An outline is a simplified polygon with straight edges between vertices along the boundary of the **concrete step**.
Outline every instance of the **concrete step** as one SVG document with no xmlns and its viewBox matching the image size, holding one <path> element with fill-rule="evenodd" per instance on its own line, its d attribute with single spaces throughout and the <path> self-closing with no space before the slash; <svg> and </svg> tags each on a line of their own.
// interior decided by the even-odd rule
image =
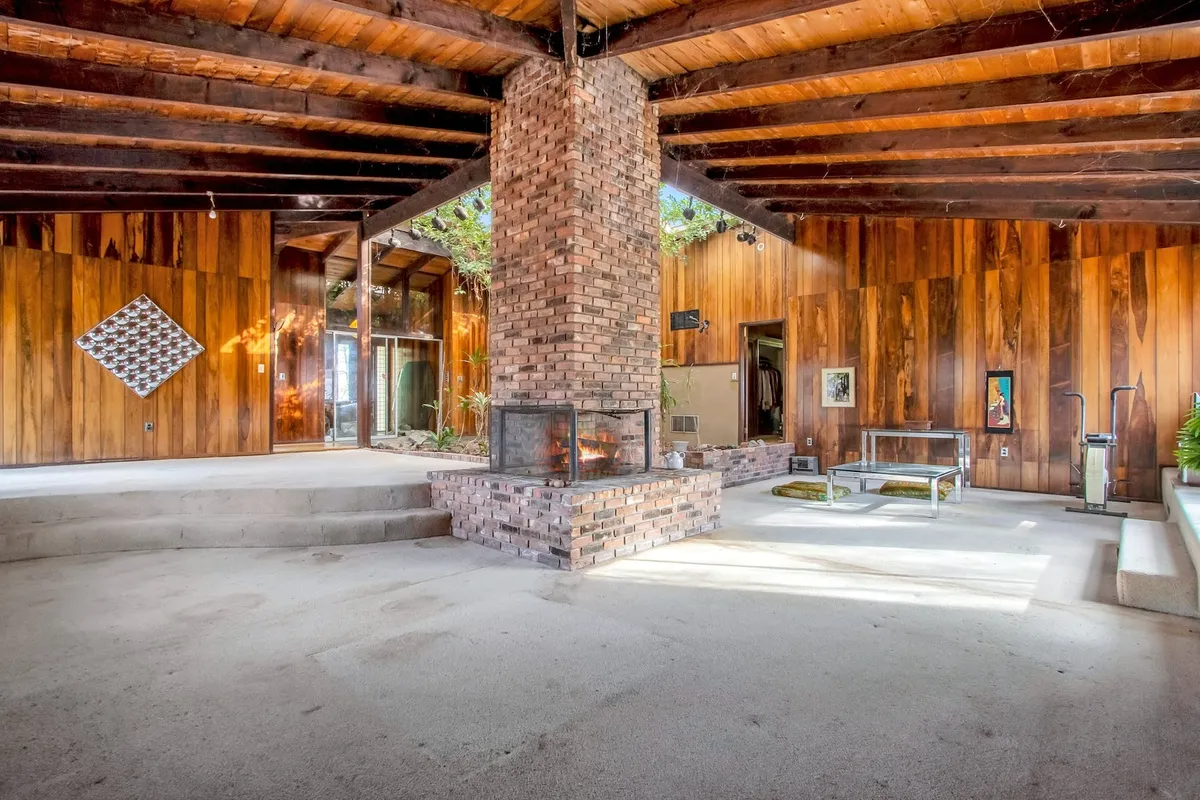
<svg viewBox="0 0 1200 800">
<path fill-rule="evenodd" d="M 1122 524 L 1117 571 L 1118 602 L 1126 606 L 1190 617 L 1200 617 L 1197 599 L 1197 572 L 1187 552 L 1178 526 L 1174 523 L 1128 519 Z"/>
<path fill-rule="evenodd" d="M 56 556 L 157 549 L 229 547 L 294 547 L 360 544 L 434 537 L 450 534 L 449 512 L 428 508 L 395 510 L 301 514 L 177 514 L 148 517 L 112 517 L 23 524 L 0 528 L 0 562 Z"/>
<path fill-rule="evenodd" d="M 359 511 L 389 511 L 430 507 L 430 489 L 428 481 L 380 485 L 291 488 L 279 487 L 220 488 L 183 491 L 177 489 L 37 495 L 0 499 L 0 532 L 14 525 L 116 518 L 128 519 L 160 517 L 165 515 L 250 514 L 286 515 L 319 514 Z"/>
</svg>

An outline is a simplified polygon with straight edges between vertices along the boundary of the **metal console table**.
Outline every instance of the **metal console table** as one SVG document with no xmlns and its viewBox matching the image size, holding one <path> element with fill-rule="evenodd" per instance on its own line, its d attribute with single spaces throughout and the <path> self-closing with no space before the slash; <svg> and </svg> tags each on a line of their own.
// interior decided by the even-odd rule
<svg viewBox="0 0 1200 800">
<path fill-rule="evenodd" d="M 962 430 L 863 429 L 861 433 L 861 445 L 860 456 L 863 460 L 876 461 L 876 439 L 882 437 L 926 439 L 956 439 L 958 464 L 962 477 L 963 486 L 970 488 L 970 463 L 971 449 L 969 432 Z M 868 452 L 868 438 L 870 442 L 870 447 Z"/>
<path fill-rule="evenodd" d="M 954 503 L 961 503 L 963 474 L 961 468 L 956 466 L 864 461 L 859 461 L 828 467 L 826 474 L 826 504 L 831 507 L 834 503 L 835 491 L 834 477 L 846 477 L 859 479 L 860 492 L 865 492 L 867 479 L 886 481 L 900 479 L 927 483 L 929 487 L 932 518 L 939 518 L 939 484 L 943 480 L 952 478 L 954 483 Z"/>
</svg>

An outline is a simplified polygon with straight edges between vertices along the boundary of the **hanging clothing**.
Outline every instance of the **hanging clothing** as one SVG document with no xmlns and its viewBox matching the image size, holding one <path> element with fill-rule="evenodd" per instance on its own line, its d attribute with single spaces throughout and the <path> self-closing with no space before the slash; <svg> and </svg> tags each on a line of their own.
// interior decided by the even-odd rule
<svg viewBox="0 0 1200 800">
<path fill-rule="evenodd" d="M 765 412 L 782 406 L 782 380 L 780 372 L 772 365 L 764 360 L 760 362 L 758 373 L 759 397 L 759 408 Z"/>
</svg>

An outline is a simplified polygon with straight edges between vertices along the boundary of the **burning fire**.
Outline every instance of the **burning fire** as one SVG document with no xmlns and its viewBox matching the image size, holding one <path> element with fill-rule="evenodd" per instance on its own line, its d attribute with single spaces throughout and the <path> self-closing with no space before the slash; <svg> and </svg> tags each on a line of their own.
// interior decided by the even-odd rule
<svg viewBox="0 0 1200 800">
<path fill-rule="evenodd" d="M 598 442 L 592 443 L 581 439 L 578 449 L 578 459 L 581 464 L 603 459 L 611 457 L 606 450 L 603 443 Z"/>
</svg>

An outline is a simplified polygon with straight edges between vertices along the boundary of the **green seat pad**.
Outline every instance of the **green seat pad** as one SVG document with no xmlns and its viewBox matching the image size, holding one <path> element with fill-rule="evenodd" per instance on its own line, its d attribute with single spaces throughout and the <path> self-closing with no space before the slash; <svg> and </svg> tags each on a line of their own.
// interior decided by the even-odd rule
<svg viewBox="0 0 1200 800">
<path fill-rule="evenodd" d="M 807 481 L 797 481 L 771 488 L 772 494 L 779 496 L 816 501 L 827 501 L 826 489 L 827 484 L 823 482 Z M 835 485 L 834 492 L 834 500 L 851 495 L 850 489 L 839 485 Z"/>
<path fill-rule="evenodd" d="M 883 496 L 923 499 L 929 499 L 930 491 L 928 482 L 887 481 L 879 489 L 879 494 Z M 939 500 L 946 500 L 955 487 L 952 481 L 943 480 L 938 483 Z"/>
</svg>

